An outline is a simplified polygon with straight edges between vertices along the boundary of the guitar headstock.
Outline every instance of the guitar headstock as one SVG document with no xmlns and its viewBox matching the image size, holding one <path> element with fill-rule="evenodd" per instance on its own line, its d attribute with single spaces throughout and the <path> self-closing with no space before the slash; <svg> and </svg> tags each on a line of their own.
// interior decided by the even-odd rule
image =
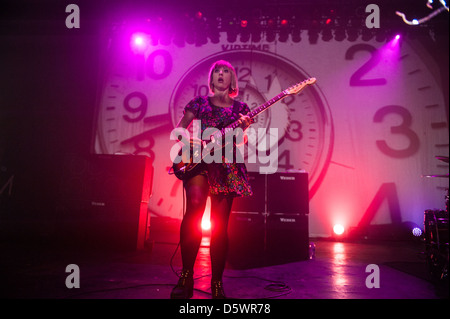
<svg viewBox="0 0 450 319">
<path fill-rule="evenodd" d="M 295 94 L 299 93 L 302 89 L 308 85 L 314 84 L 316 82 L 316 78 L 313 77 L 305 80 L 290 87 L 286 90 L 286 93 L 292 95 L 290 94 Z"/>
</svg>

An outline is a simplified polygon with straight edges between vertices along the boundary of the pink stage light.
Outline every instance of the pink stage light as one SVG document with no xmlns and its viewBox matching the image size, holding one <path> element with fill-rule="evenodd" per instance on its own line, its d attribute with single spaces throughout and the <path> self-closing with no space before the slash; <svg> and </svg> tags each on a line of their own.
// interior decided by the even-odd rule
<svg viewBox="0 0 450 319">
<path fill-rule="evenodd" d="M 343 234 L 345 230 L 345 228 L 340 224 L 335 224 L 333 227 L 333 231 L 335 235 L 339 235 L 338 236 Z"/>
<path fill-rule="evenodd" d="M 399 45 L 400 44 L 400 40 L 401 36 L 402 35 L 398 34 L 391 40 L 390 45 L 390 47 L 393 48 Z"/>
<path fill-rule="evenodd" d="M 149 40 L 149 36 L 145 34 L 141 33 L 134 33 L 131 38 L 131 46 L 132 50 L 136 53 L 142 53 L 146 51 L 148 47 L 150 41 Z"/>
</svg>

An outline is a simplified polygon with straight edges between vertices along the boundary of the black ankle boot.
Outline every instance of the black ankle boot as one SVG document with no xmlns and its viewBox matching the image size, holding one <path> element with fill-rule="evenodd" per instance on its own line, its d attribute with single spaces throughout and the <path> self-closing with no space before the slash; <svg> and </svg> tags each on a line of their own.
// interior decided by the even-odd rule
<svg viewBox="0 0 450 319">
<path fill-rule="evenodd" d="M 193 272 L 189 270 L 183 270 L 180 276 L 179 280 L 177 284 L 173 289 L 171 293 L 171 299 L 188 299 L 192 298 L 193 294 L 194 281 L 193 278 Z"/>
<path fill-rule="evenodd" d="M 223 287 L 223 282 L 220 280 L 215 280 L 211 282 L 211 285 L 212 299 L 226 299 L 226 298 Z"/>
</svg>

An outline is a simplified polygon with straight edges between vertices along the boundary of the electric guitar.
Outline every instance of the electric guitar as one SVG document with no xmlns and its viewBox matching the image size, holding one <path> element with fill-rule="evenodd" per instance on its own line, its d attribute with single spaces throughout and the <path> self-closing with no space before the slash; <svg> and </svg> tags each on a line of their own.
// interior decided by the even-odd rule
<svg viewBox="0 0 450 319">
<path fill-rule="evenodd" d="M 194 157 L 199 158 L 198 152 L 193 151 L 193 145 L 191 139 L 189 158 L 184 157 L 181 150 L 177 157 L 181 159 L 179 162 L 174 162 L 168 174 L 174 175 L 181 180 L 186 180 L 198 174 L 202 170 L 203 162 L 198 160 L 194 162 Z M 246 115 L 251 118 L 255 117 L 283 98 L 289 95 L 297 94 L 307 86 L 315 83 L 317 78 L 309 78 L 290 87 L 271 99 L 247 113 Z M 239 121 L 236 121 L 213 134 L 211 140 L 202 146 L 205 147 L 214 140 L 223 139 L 226 133 L 240 126 Z M 226 147 L 223 143 L 221 147 Z M 205 155 L 200 158 L 203 159 Z"/>
</svg>

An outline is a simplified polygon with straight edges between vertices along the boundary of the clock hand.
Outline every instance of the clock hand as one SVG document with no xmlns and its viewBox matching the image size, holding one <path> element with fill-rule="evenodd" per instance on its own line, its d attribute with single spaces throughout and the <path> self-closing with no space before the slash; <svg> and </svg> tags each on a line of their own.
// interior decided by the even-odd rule
<svg viewBox="0 0 450 319">
<path fill-rule="evenodd" d="M 162 123 L 163 125 L 170 121 L 170 118 L 169 113 L 166 113 L 162 114 L 145 117 L 143 120 L 143 121 L 145 124 L 150 123 L 150 124 L 157 123 Z"/>
<path fill-rule="evenodd" d="M 121 145 L 130 143 L 134 143 L 134 142 L 153 134 L 153 132 L 168 129 L 168 130 L 172 129 L 171 124 L 169 119 L 168 118 L 165 120 L 160 122 L 156 125 L 155 125 L 151 128 L 137 135 L 131 137 L 120 142 Z"/>
</svg>

